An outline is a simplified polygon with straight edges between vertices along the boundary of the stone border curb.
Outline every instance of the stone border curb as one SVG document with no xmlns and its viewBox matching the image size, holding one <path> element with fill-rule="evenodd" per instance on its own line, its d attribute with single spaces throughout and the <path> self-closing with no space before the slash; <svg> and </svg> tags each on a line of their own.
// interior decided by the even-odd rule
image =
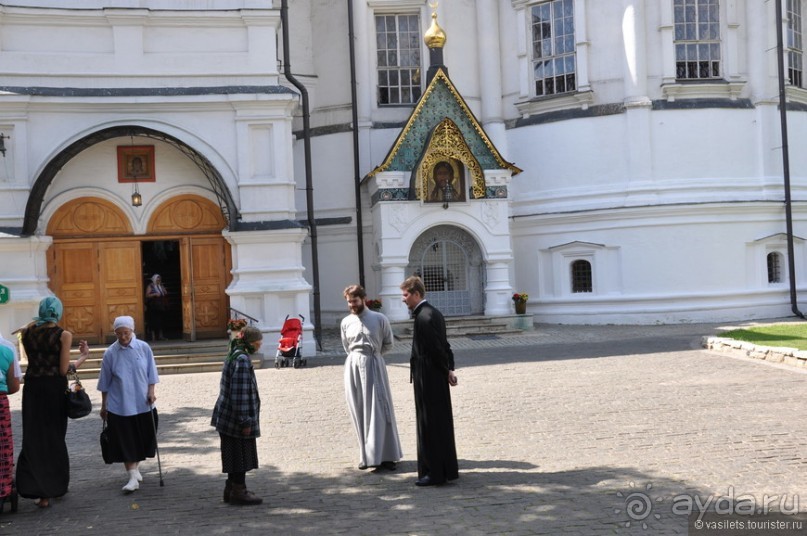
<svg viewBox="0 0 807 536">
<path fill-rule="evenodd" d="M 711 336 L 704 336 L 702 339 L 702 346 L 706 349 L 718 352 L 732 354 L 800 368 L 807 368 L 807 351 L 784 347 L 770 347 L 757 345 L 744 341 L 734 339 Z"/>
</svg>

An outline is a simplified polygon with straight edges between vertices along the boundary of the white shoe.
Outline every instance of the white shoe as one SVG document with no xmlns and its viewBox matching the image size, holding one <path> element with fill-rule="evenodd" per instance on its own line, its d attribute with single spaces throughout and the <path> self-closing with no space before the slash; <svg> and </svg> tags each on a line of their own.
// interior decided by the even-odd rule
<svg viewBox="0 0 807 536">
<path fill-rule="evenodd" d="M 122 486 L 122 491 L 129 493 L 133 492 L 139 489 L 139 482 L 137 479 L 136 470 L 129 470 L 129 480 L 126 485 Z"/>
<path fill-rule="evenodd" d="M 132 471 L 134 471 L 134 475 L 136 479 L 138 482 L 142 482 L 143 480 L 143 478 L 138 468 L 136 468 Z"/>
</svg>

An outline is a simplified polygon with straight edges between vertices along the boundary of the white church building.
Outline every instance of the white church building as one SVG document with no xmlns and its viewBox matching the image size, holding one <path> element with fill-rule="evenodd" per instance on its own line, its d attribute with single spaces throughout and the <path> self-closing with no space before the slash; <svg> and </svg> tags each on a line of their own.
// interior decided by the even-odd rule
<svg viewBox="0 0 807 536">
<path fill-rule="evenodd" d="M 352 0 L 18 0 L 0 3 L 0 280 L 9 293 L 0 307 L 0 330 L 6 335 L 34 317 L 39 299 L 54 293 L 65 303 L 63 326 L 94 343 L 109 340 L 112 317 L 131 313 L 141 327 L 146 317 L 143 293 L 151 275 L 160 272 L 172 298 L 171 336 L 193 340 L 224 335 L 228 317 L 239 313 L 255 319 L 266 333 L 278 333 L 286 316 L 304 315 L 309 356 L 317 327 L 335 327 L 346 312 L 342 288 L 361 281 L 393 321 L 408 318 L 397 286 L 411 272 L 423 276 L 429 298 L 449 316 L 513 314 L 512 293 L 528 293 L 528 311 L 538 323 L 670 323 L 758 319 L 793 315 L 806 282 L 807 81 L 804 77 L 803 0 L 774 0 Z M 780 57 L 787 114 L 780 114 Z M 777 49 L 777 20 L 781 20 L 783 51 Z"/>
</svg>

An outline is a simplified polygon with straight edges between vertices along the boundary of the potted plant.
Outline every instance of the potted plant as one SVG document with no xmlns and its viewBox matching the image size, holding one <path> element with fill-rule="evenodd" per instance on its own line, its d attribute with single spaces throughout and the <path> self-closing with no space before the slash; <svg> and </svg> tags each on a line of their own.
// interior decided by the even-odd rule
<svg viewBox="0 0 807 536">
<path fill-rule="evenodd" d="M 513 303 L 514 301 L 515 309 L 517 314 L 526 314 L 526 306 L 528 299 L 528 294 L 524 293 L 514 293 L 512 297 Z"/>
</svg>

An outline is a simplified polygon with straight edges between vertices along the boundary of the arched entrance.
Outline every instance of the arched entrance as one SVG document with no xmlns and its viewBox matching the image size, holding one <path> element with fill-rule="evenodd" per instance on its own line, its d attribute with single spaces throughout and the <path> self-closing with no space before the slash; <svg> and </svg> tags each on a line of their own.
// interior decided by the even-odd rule
<svg viewBox="0 0 807 536">
<path fill-rule="evenodd" d="M 415 241 L 410 251 L 407 273 L 415 273 L 423 279 L 429 302 L 436 306 L 446 316 L 464 316 L 484 313 L 484 265 L 480 248 L 476 241 L 466 231 L 452 226 L 440 225 L 427 230 Z"/>
<path fill-rule="evenodd" d="M 126 215 L 115 204 L 99 198 L 85 197 L 73 200 L 60 207 L 50 220 L 47 231 L 53 238 L 53 245 L 48 254 L 48 270 L 52 290 L 62 299 L 65 309 L 63 326 L 73 332 L 76 339 L 86 339 L 93 344 L 112 341 L 111 325 L 115 316 L 128 315 L 135 317 L 139 333 L 144 334 L 144 288 L 155 267 L 143 265 L 156 243 L 175 244 L 178 252 L 177 288 L 171 289 L 176 297 L 176 313 L 182 316 L 176 335 L 191 340 L 224 336 L 229 302 L 225 291 L 230 279 L 230 249 L 220 232 L 227 225 L 217 205 L 201 196 L 183 195 L 169 199 L 156 209 L 149 222 L 147 236 L 135 236 Z"/>
</svg>

